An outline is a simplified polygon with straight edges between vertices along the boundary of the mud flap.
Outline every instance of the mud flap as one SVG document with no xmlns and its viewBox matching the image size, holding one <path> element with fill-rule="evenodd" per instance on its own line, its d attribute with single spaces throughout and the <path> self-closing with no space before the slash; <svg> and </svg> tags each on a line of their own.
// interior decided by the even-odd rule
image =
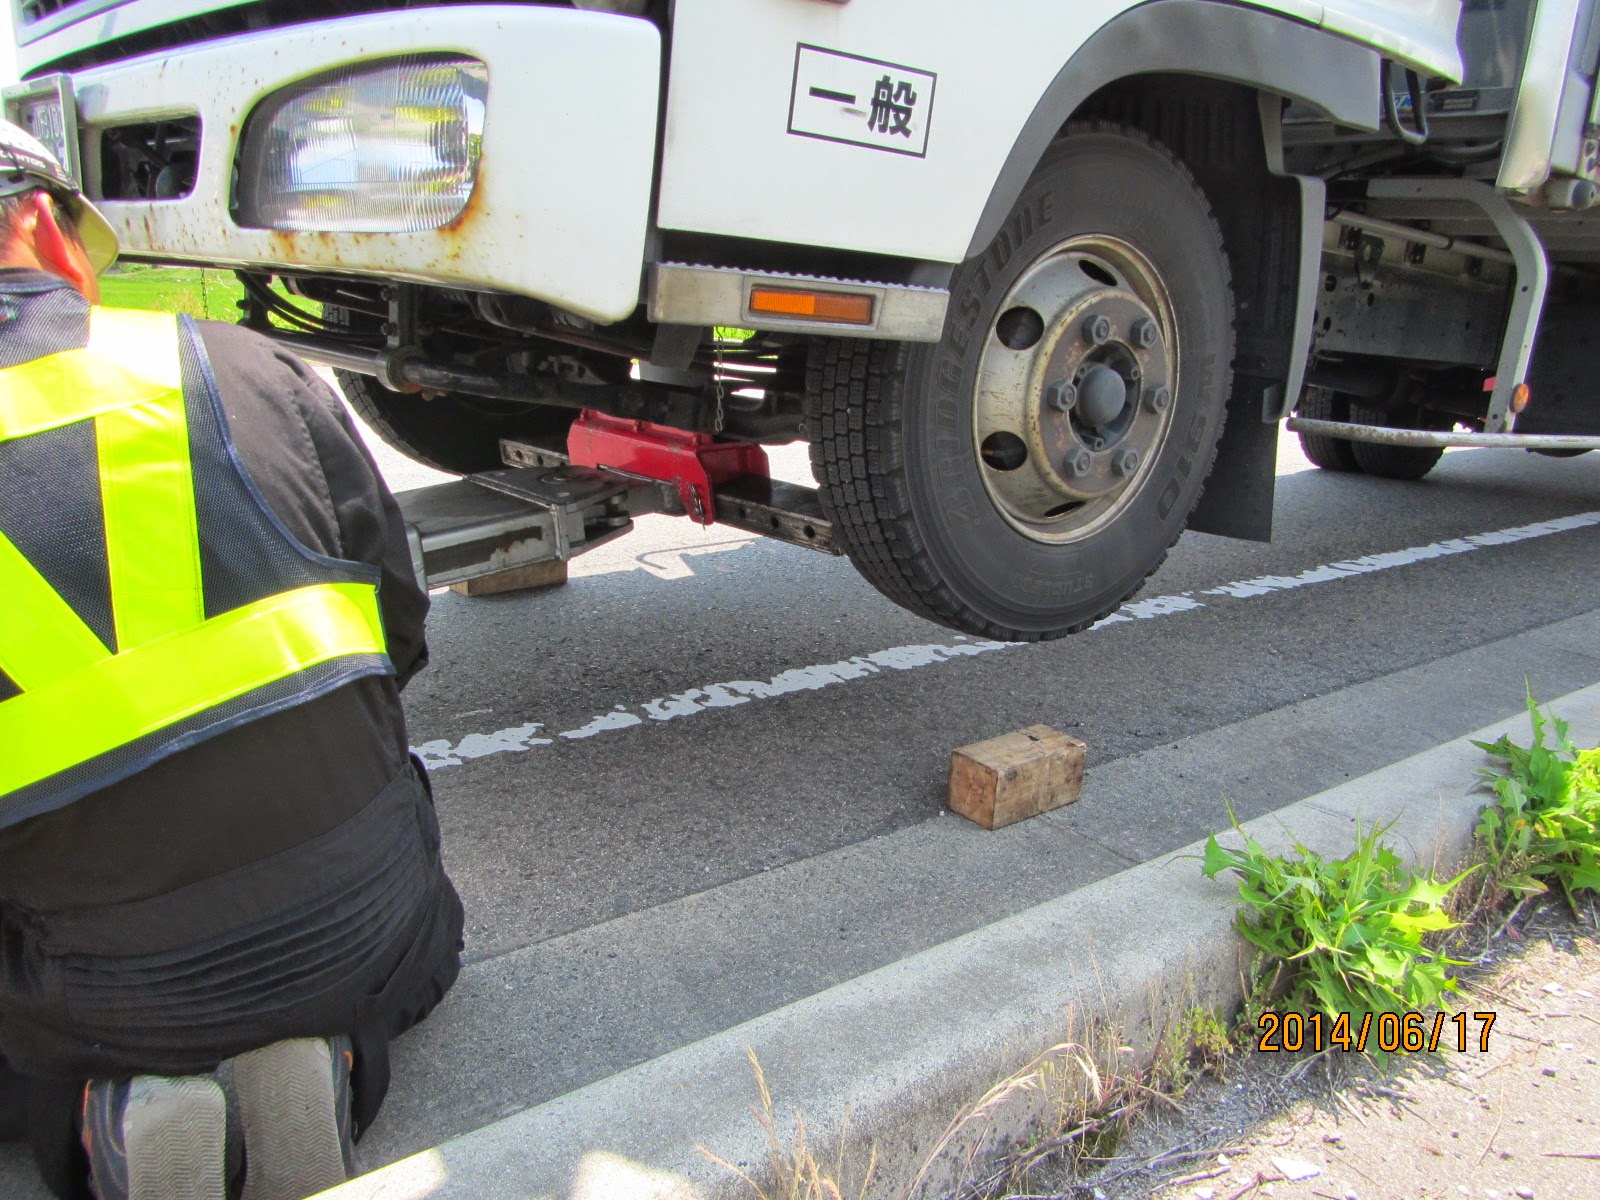
<svg viewBox="0 0 1600 1200">
<path fill-rule="evenodd" d="M 1271 540 L 1278 438 L 1281 423 L 1262 421 L 1264 387 L 1268 386 L 1260 378 L 1236 376 L 1234 392 L 1229 402 L 1228 416 L 1213 469 L 1202 495 L 1188 521 L 1188 529 L 1220 536 L 1264 542 Z"/>
</svg>

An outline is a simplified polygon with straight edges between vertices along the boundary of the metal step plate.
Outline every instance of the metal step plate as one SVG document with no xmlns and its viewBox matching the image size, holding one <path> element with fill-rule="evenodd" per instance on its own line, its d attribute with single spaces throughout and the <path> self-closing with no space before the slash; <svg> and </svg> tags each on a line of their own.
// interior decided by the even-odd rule
<svg viewBox="0 0 1600 1200">
<path fill-rule="evenodd" d="M 660 493 L 659 485 L 609 472 L 561 466 L 514 468 L 489 472 L 397 494 L 396 499 L 405 518 L 414 571 L 425 587 L 439 587 L 539 562 L 569 559 L 630 530 L 630 497 L 641 491 L 647 502 Z"/>
</svg>

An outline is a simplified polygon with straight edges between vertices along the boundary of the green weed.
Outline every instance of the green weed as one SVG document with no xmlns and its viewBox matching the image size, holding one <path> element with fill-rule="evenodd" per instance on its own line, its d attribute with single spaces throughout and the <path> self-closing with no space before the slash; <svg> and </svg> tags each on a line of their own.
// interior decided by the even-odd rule
<svg viewBox="0 0 1600 1200">
<path fill-rule="evenodd" d="M 1151 1088 L 1164 1094 L 1181 1095 L 1200 1078 L 1208 1075 L 1219 1079 L 1223 1078 L 1227 1059 L 1233 1048 L 1227 1025 L 1213 1010 L 1194 1005 L 1165 1031 L 1160 1051 L 1151 1069 Z"/>
<path fill-rule="evenodd" d="M 1238 932 L 1267 956 L 1284 962 L 1280 1007 L 1322 1011 L 1332 1019 L 1342 1012 L 1401 1012 L 1429 1007 L 1458 986 L 1447 969 L 1459 964 L 1427 947 L 1427 935 L 1455 927 L 1444 907 L 1447 897 L 1470 871 L 1444 882 L 1411 873 L 1381 838 L 1388 826 L 1357 827 L 1356 847 L 1349 856 L 1331 861 L 1297 842 L 1290 858 L 1271 854 L 1233 822 L 1244 841 L 1243 849 L 1224 848 L 1213 835 L 1206 843 L 1202 871 L 1209 879 L 1228 869 L 1239 875 L 1239 895 L 1245 906 L 1235 919 Z"/>
<path fill-rule="evenodd" d="M 1476 830 L 1487 868 L 1479 899 L 1481 906 L 1493 907 L 1509 894 L 1520 899 L 1546 891 L 1553 879 L 1576 914 L 1575 890 L 1600 888 L 1600 748 L 1579 752 L 1568 735 L 1568 724 L 1552 714 L 1547 719 L 1530 692 L 1527 698 L 1533 733 L 1532 745 L 1523 747 L 1504 736 L 1494 742 L 1474 743 L 1505 765 L 1504 769 L 1486 769 L 1480 772 L 1491 784 L 1497 798 L 1482 811 Z M 1546 732 L 1554 732 L 1554 745 L 1546 746 Z"/>
</svg>

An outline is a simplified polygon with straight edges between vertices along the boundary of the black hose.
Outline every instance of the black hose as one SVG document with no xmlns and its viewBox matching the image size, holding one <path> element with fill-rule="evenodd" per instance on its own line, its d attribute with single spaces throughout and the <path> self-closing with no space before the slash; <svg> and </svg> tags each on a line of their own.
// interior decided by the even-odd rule
<svg viewBox="0 0 1600 1200">
<path fill-rule="evenodd" d="M 1468 144 L 1457 146 L 1430 146 L 1424 154 L 1428 159 L 1450 166 L 1468 166 L 1493 161 L 1499 157 L 1503 148 L 1503 139 L 1487 143 Z"/>
<path fill-rule="evenodd" d="M 314 333 L 325 333 L 348 337 L 350 333 L 344 327 L 315 316 L 286 303 L 258 279 L 244 272 L 237 272 L 248 296 L 270 314 L 303 331 Z"/>
</svg>

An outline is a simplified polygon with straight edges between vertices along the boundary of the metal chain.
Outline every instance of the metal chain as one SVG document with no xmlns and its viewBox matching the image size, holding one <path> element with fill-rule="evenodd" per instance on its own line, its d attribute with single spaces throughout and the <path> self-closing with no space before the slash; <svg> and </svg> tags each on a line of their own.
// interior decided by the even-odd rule
<svg viewBox="0 0 1600 1200">
<path fill-rule="evenodd" d="M 725 391 L 722 379 L 723 359 L 723 351 L 720 339 L 717 339 L 713 330 L 714 356 L 713 377 L 715 402 L 714 425 L 713 433 L 719 434 L 723 431 L 725 420 L 723 404 Z"/>
</svg>

